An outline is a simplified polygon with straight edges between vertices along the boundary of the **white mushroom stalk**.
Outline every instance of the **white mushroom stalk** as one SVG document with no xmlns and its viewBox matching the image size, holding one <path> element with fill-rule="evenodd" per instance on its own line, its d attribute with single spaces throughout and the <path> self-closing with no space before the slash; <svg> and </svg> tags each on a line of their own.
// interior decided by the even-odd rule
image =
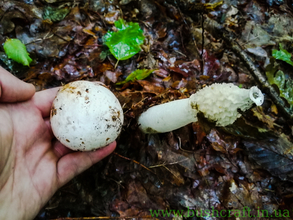
<svg viewBox="0 0 293 220">
<path fill-rule="evenodd" d="M 225 84 L 227 83 L 219 84 L 217 83 L 210 86 L 208 86 L 200 90 L 189 98 L 168 102 L 170 103 L 161 104 L 150 108 L 139 117 L 138 122 L 141 130 L 145 133 L 162 133 L 171 131 L 197 121 L 197 113 L 202 112 L 207 119 L 216 122 L 216 126 L 226 126 L 231 124 L 242 115 L 237 112 L 237 108 L 245 111 L 252 107 L 254 102 L 257 106 L 263 105 L 264 97 L 261 91 L 255 86 L 248 89 L 243 89 L 238 87 L 231 83 Z"/>
</svg>

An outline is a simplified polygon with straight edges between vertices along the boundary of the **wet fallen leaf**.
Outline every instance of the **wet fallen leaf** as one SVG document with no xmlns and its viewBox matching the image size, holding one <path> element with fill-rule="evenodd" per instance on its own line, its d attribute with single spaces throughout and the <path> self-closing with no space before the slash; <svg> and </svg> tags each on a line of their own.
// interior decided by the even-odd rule
<svg viewBox="0 0 293 220">
<path fill-rule="evenodd" d="M 134 22 L 126 23 L 121 19 L 122 20 L 115 21 L 115 27 L 119 30 L 116 32 L 108 32 L 104 37 L 104 42 L 109 48 L 111 52 L 115 57 L 118 60 L 124 60 L 128 59 L 140 51 L 140 45 L 143 44 L 144 37 L 143 32 L 140 28 L 138 23 L 132 23 Z"/>
<path fill-rule="evenodd" d="M 290 78 L 286 79 L 284 72 L 280 70 L 277 69 L 279 68 L 272 63 L 266 67 L 266 75 L 268 79 L 268 82 L 273 85 L 274 84 L 278 87 L 280 94 L 280 96 L 286 99 L 290 105 L 293 105 L 293 80 Z"/>
<path fill-rule="evenodd" d="M 126 79 L 121 82 L 116 83 L 116 85 L 121 85 L 126 83 L 130 81 L 134 82 L 134 81 L 138 80 L 142 80 L 148 77 L 154 70 L 144 69 L 138 69 L 134 71 L 127 76 Z"/>
<path fill-rule="evenodd" d="M 261 107 L 257 107 L 259 108 L 253 108 L 252 110 L 254 114 L 254 116 L 255 116 L 261 121 L 267 124 L 267 125 L 269 129 L 273 129 L 275 124 L 274 121 L 274 119 L 268 115 L 267 115 L 263 112 Z"/>
<path fill-rule="evenodd" d="M 61 8 L 56 8 L 49 6 L 48 6 L 44 8 L 43 19 L 49 19 L 54 22 L 57 22 L 63 20 L 69 12 L 70 10 L 71 9 L 67 7 Z"/>
<path fill-rule="evenodd" d="M 293 62 L 291 60 L 292 55 L 286 50 L 281 47 L 280 50 L 275 50 L 277 49 L 272 50 L 272 56 L 277 59 L 280 60 L 284 61 L 289 64 L 292 65 L 293 65 Z"/>
<path fill-rule="evenodd" d="M 293 145 L 283 133 L 278 137 L 273 136 L 269 138 L 262 141 L 248 141 L 250 140 L 242 141 L 247 148 L 249 153 L 250 158 L 252 159 L 259 165 L 273 174 L 279 177 L 283 180 L 287 180 L 292 181 L 293 172 L 291 164 L 293 163 Z"/>
<path fill-rule="evenodd" d="M 29 66 L 32 61 L 32 59 L 30 58 L 25 46 L 20 40 L 16 39 L 7 39 L 4 44 L 3 47 L 8 57 L 13 60 L 24 65 L 25 66 Z"/>
</svg>

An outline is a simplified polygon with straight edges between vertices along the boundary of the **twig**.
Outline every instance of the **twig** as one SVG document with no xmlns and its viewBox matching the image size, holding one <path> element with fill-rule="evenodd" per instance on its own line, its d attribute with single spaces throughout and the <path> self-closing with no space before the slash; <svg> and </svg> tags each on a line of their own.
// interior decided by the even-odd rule
<svg viewBox="0 0 293 220">
<path fill-rule="evenodd" d="M 165 163 L 151 166 L 148 168 L 153 168 L 162 167 L 163 166 L 164 167 L 168 165 L 171 165 L 178 164 L 185 161 L 189 159 L 190 158 L 186 158 L 182 160 L 169 163 Z"/>
<path fill-rule="evenodd" d="M 137 164 L 147 170 L 152 173 L 157 177 L 161 184 L 163 184 L 163 183 L 160 178 L 155 172 L 151 170 L 147 167 L 140 163 L 134 160 L 121 155 L 115 152 L 112 153 L 122 158 L 130 161 Z"/>
<path fill-rule="evenodd" d="M 112 153 L 122 158 L 133 162 L 134 163 L 138 164 L 139 165 L 145 169 L 149 171 L 154 174 L 157 174 L 142 164 L 134 160 L 121 155 L 115 152 Z"/>
<path fill-rule="evenodd" d="M 146 97 L 142 99 L 131 107 L 132 108 L 127 109 L 124 113 L 124 115 L 129 111 L 131 110 L 138 105 L 142 103 L 143 103 L 144 100 L 148 99 L 148 97 Z"/>
</svg>

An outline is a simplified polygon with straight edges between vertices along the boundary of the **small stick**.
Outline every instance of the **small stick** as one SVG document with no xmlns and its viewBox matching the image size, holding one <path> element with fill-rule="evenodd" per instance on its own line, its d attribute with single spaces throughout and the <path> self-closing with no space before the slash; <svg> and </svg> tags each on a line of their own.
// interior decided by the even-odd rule
<svg viewBox="0 0 293 220">
<path fill-rule="evenodd" d="M 112 153 L 122 158 L 133 162 L 134 163 L 135 163 L 139 165 L 145 169 L 153 173 L 153 174 L 157 174 L 142 164 L 134 160 L 121 155 L 115 152 Z"/>
</svg>

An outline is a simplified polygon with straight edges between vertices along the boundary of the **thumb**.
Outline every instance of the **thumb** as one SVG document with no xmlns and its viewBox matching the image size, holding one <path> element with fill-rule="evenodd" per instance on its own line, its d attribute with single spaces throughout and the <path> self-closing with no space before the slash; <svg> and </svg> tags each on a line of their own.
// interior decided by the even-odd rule
<svg viewBox="0 0 293 220">
<path fill-rule="evenodd" d="M 95 151 L 76 152 L 68 153 L 68 154 L 63 152 L 63 153 L 58 155 L 63 156 L 58 160 L 57 167 L 57 174 L 59 187 L 63 186 L 64 184 L 68 182 L 73 178 L 87 169 L 113 152 L 116 146 L 116 142 L 113 142 L 107 146 L 103 148 L 101 148 Z"/>
<path fill-rule="evenodd" d="M 0 101 L 3 102 L 12 102 L 25 101 L 29 99 L 34 95 L 35 91 L 34 85 L 26 83 L 22 81 L 1 67 L 0 68 Z"/>
</svg>

